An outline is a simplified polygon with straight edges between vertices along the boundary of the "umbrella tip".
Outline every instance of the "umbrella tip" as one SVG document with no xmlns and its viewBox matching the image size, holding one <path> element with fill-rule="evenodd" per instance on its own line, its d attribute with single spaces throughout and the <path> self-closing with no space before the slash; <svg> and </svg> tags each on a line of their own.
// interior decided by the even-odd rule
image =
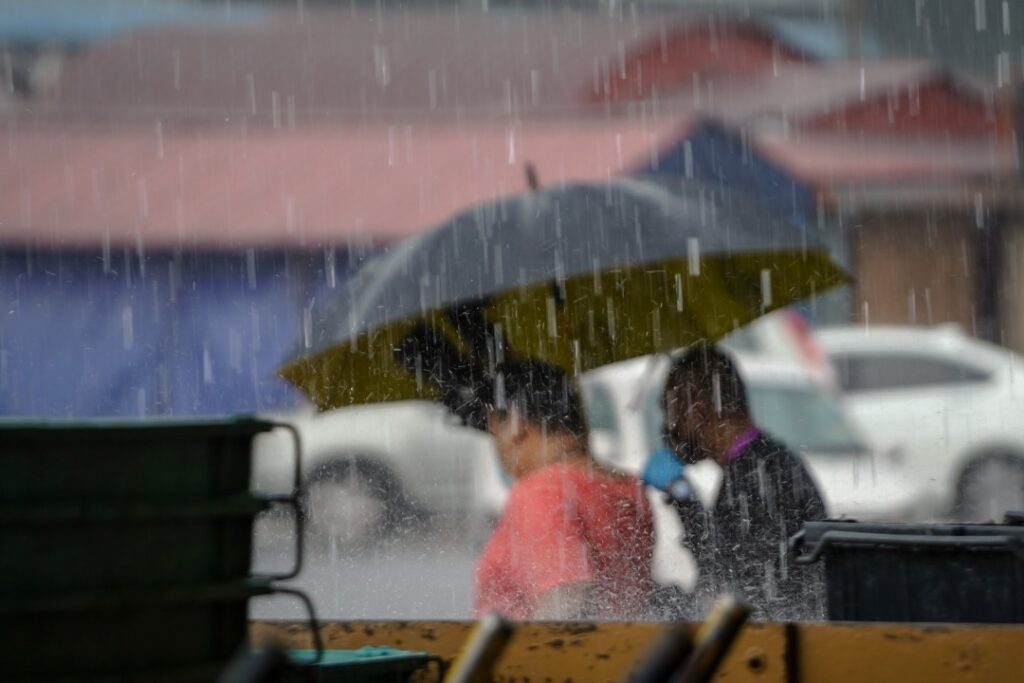
<svg viewBox="0 0 1024 683">
<path fill-rule="evenodd" d="M 536 168 L 532 162 L 526 162 L 525 167 L 525 172 L 528 188 L 532 191 L 537 191 L 540 186 L 539 179 Z"/>
</svg>

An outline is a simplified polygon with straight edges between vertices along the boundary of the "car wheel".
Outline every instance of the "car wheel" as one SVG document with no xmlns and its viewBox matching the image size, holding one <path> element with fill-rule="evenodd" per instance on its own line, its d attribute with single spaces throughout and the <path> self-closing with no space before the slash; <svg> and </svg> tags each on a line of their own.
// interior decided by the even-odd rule
<svg viewBox="0 0 1024 683">
<path fill-rule="evenodd" d="M 307 481 L 304 493 L 303 509 L 310 533 L 347 546 L 368 546 L 380 541 L 392 532 L 401 517 L 405 502 L 397 481 L 386 467 L 368 458 L 356 456 L 336 460 L 319 468 Z"/>
<path fill-rule="evenodd" d="M 1000 454 L 981 458 L 968 466 L 961 477 L 958 487 L 957 500 L 954 512 L 955 518 L 961 521 L 977 522 L 1002 520 L 1006 512 L 1024 510 L 1024 458 L 1009 454 Z"/>
</svg>

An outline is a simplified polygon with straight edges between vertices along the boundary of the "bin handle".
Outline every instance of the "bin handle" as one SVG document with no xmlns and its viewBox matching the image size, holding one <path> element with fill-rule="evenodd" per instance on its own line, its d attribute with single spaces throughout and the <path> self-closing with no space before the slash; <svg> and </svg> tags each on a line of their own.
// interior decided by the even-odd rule
<svg viewBox="0 0 1024 683">
<path fill-rule="evenodd" d="M 1024 540 L 1005 535 L 997 536 L 942 536 L 920 535 L 894 535 L 878 533 L 863 533 L 831 530 L 823 533 L 811 552 L 802 554 L 795 558 L 796 563 L 807 564 L 817 562 L 829 544 L 837 542 L 850 545 L 918 546 L 937 547 L 1008 548 L 1019 558 L 1024 560 Z M 807 542 L 802 530 L 790 540 L 791 547 L 797 548 Z"/>
<path fill-rule="evenodd" d="M 301 506 L 302 490 L 302 441 L 300 433 L 294 425 L 283 422 L 272 423 L 273 429 L 283 429 L 291 434 L 294 445 L 294 460 L 293 485 L 291 493 L 287 495 L 268 495 L 263 498 L 272 503 L 282 504 L 292 508 L 295 527 L 295 561 L 291 569 L 285 573 L 275 574 L 259 574 L 257 578 L 273 581 L 285 581 L 297 577 L 302 571 L 304 559 L 304 539 L 305 535 L 304 522 Z"/>
<path fill-rule="evenodd" d="M 303 662 L 314 664 L 320 662 L 324 653 L 324 649 L 322 637 L 320 633 L 319 623 L 313 602 L 307 594 L 301 590 L 284 587 L 272 586 L 272 594 L 279 594 L 290 595 L 299 599 L 306 609 L 308 616 L 308 621 L 313 641 L 315 656 L 311 662 Z"/>
</svg>

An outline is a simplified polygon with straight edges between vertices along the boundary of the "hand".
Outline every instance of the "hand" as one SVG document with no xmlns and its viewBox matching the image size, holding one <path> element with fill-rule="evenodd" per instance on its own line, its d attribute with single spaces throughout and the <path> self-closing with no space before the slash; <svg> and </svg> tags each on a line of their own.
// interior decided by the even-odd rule
<svg viewBox="0 0 1024 683">
<path fill-rule="evenodd" d="M 672 450 L 665 446 L 660 446 L 649 458 L 643 471 L 642 478 L 645 484 L 662 491 L 666 491 L 672 482 L 682 477 L 684 472 L 684 464 Z"/>
</svg>

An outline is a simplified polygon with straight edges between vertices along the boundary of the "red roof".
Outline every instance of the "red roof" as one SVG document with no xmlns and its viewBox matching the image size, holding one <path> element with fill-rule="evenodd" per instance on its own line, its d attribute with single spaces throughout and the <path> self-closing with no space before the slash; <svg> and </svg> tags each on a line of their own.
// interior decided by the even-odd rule
<svg viewBox="0 0 1024 683">
<path fill-rule="evenodd" d="M 959 141 L 899 140 L 873 138 L 857 139 L 851 136 L 820 134 L 807 134 L 788 136 L 776 133 L 762 133 L 751 137 L 757 151 L 795 176 L 825 190 L 849 184 L 884 181 L 927 182 L 943 179 L 991 179 L 1016 173 L 1019 163 L 1016 147 L 996 139 Z"/>
<path fill-rule="evenodd" d="M 529 125 L 310 127 L 289 131 L 261 129 L 108 132 L 53 128 L 9 129 L 0 152 L 0 232 L 4 241 L 58 244 L 139 243 L 146 246 L 202 245 L 206 246 L 303 245 L 401 237 L 428 228 L 469 205 L 525 190 L 524 162 L 535 164 L 542 184 L 609 177 L 649 163 L 654 153 L 680 134 L 678 120 L 649 122 L 632 120 L 601 123 L 537 123 Z"/>
<path fill-rule="evenodd" d="M 938 67 L 934 63 L 919 61 L 837 62 L 825 64 L 783 66 L 753 82 L 731 84 L 720 89 L 702 105 L 702 109 L 718 116 L 731 124 L 764 129 L 814 130 L 824 132 L 894 136 L 933 136 L 974 137 L 994 134 L 1009 137 L 1009 108 L 996 104 L 982 86 Z"/>
<path fill-rule="evenodd" d="M 718 89 L 713 98 L 706 98 L 705 107 L 719 112 L 730 121 L 751 123 L 762 120 L 798 120 L 832 111 L 839 107 L 845 107 L 931 77 L 937 71 L 930 63 L 921 61 L 901 61 L 877 62 L 849 62 L 815 63 L 800 65 L 781 65 L 776 69 L 763 74 L 754 82 L 735 83 Z"/>
<path fill-rule="evenodd" d="M 693 97 L 693 90 L 708 89 L 709 84 L 734 82 L 747 83 L 762 73 L 786 64 L 807 62 L 807 58 L 779 41 L 763 26 L 749 22 L 721 20 L 711 16 L 702 21 L 692 21 L 661 29 L 657 35 L 648 38 L 624 52 L 621 58 L 606 64 L 599 80 L 587 86 L 586 99 L 593 102 L 610 101 L 643 100 L 656 95 Z"/>
</svg>

